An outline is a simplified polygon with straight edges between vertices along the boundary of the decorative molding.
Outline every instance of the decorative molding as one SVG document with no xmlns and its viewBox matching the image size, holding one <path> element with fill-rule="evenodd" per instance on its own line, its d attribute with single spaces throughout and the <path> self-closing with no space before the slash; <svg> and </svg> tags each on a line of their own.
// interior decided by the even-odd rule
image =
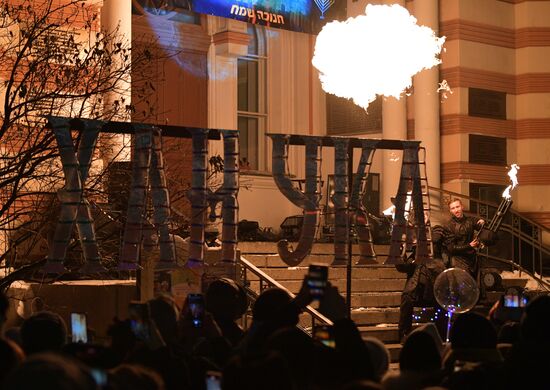
<svg viewBox="0 0 550 390">
<path fill-rule="evenodd" d="M 550 164 L 543 164 L 529 165 L 521 164 L 521 168 L 518 172 L 518 180 L 521 184 L 528 185 L 550 185 Z"/>
<path fill-rule="evenodd" d="M 231 31 L 225 31 L 214 34 L 212 40 L 214 44 L 221 44 L 228 43 L 239 44 L 243 45 L 248 46 L 250 38 L 249 34 L 239 32 Z"/>
<path fill-rule="evenodd" d="M 516 120 L 516 139 L 545 139 L 550 138 L 550 118 L 531 118 L 527 119 Z"/>
<path fill-rule="evenodd" d="M 472 181 L 493 184 L 505 184 L 510 180 L 506 174 L 507 170 L 506 167 L 488 165 L 474 164 L 461 161 L 455 162 L 441 163 L 441 183 L 447 183 L 458 180 L 465 181 Z"/>
<path fill-rule="evenodd" d="M 487 118 L 476 117 L 460 114 L 453 114 L 441 116 L 440 129 L 441 135 L 462 134 L 468 134 L 472 133 L 493 136 L 509 138 L 515 138 L 516 134 L 515 127 L 515 121 L 511 120 L 503 120 Z"/>
<path fill-rule="evenodd" d="M 515 48 L 533 47 L 542 46 L 550 46 L 550 27 L 525 27 L 527 28 L 516 29 L 516 37 Z"/>
<path fill-rule="evenodd" d="M 550 46 L 550 26 L 546 27 L 528 27 L 516 29 L 502 27 L 460 19 L 440 21 L 440 35 L 446 36 L 446 41 L 457 40 L 463 40 L 495 46 L 515 49 L 520 48 L 529 47 Z"/>
<path fill-rule="evenodd" d="M 514 94 L 516 90 L 516 76 L 502 73 L 477 69 L 463 67 L 457 66 L 459 67 L 443 68 L 440 69 L 440 78 L 446 80 L 452 89 L 459 87 L 470 88 L 477 88 Z"/>
<path fill-rule="evenodd" d="M 441 116 L 440 129 L 441 135 L 464 134 L 477 134 L 501 137 L 512 139 L 546 139 L 550 138 L 550 118 L 533 118 L 517 120 L 501 120 L 477 117 L 472 117 L 467 115 L 455 114 Z M 408 133 L 414 135 L 414 119 L 410 119 L 407 123 Z"/>
<path fill-rule="evenodd" d="M 474 42 L 497 46 L 511 48 L 515 48 L 515 33 L 513 29 L 506 28 L 460 19 L 453 19 L 455 20 L 440 21 L 440 27 L 439 34 L 447 37 L 446 41 L 455 40 L 466 40 Z"/>
<path fill-rule="evenodd" d="M 440 78 L 446 80 L 451 88 L 455 88 L 459 87 L 466 88 L 478 88 L 507 93 L 508 94 L 543 93 L 550 93 L 550 73 L 530 73 L 515 75 L 457 66 L 459 67 L 440 68 Z"/>
<path fill-rule="evenodd" d="M 507 184 L 509 180 L 506 174 L 507 168 L 503 166 L 496 166 L 476 164 L 461 161 L 441 163 L 441 183 L 447 183 L 458 180 L 465 181 L 471 181 L 492 184 Z M 526 165 L 522 164 L 518 174 L 518 181 L 523 185 L 550 185 L 550 164 L 530 165 Z"/>
</svg>

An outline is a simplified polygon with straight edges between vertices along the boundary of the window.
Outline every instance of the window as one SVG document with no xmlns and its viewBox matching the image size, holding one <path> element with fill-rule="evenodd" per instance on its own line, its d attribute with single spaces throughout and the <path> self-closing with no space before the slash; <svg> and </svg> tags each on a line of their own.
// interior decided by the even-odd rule
<svg viewBox="0 0 550 390">
<path fill-rule="evenodd" d="M 370 133 L 377 133 L 382 132 L 382 98 L 379 97 L 368 106 L 368 113 L 362 108 L 358 106 L 350 100 L 327 93 L 326 98 L 327 128 L 327 134 L 332 135 L 363 134 Z"/>
<path fill-rule="evenodd" d="M 266 48 L 263 27 L 248 24 L 248 33 L 250 37 L 247 56 L 238 59 L 237 68 L 238 83 L 237 87 L 238 95 L 238 129 L 240 133 L 240 160 L 242 170 L 266 170 L 266 164 L 263 159 L 265 146 L 266 110 Z"/>
<path fill-rule="evenodd" d="M 472 163 L 488 165 L 505 166 L 507 165 L 507 151 L 506 138 L 469 134 L 469 162 Z"/>
<path fill-rule="evenodd" d="M 506 93 L 502 92 L 481 89 L 473 88 L 469 88 L 469 93 L 468 110 L 470 116 L 498 119 L 506 120 Z"/>
</svg>

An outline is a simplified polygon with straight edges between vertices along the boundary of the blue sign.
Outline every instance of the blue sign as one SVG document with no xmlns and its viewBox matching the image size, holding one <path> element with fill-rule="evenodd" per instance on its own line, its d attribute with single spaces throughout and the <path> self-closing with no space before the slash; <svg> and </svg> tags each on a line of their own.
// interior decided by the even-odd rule
<svg viewBox="0 0 550 390">
<path fill-rule="evenodd" d="M 346 16 L 346 0 L 191 0 L 190 3 L 192 11 L 200 13 L 214 15 L 272 27 L 313 34 L 317 34 L 326 22 L 336 19 L 343 20 Z"/>
</svg>

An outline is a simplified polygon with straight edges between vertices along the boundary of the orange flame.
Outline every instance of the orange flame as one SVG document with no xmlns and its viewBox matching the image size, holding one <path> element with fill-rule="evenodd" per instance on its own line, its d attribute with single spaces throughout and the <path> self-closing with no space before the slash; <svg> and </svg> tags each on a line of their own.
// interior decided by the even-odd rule
<svg viewBox="0 0 550 390">
<path fill-rule="evenodd" d="M 517 173 L 520 168 L 517 164 L 512 164 L 510 169 L 508 173 L 511 183 L 502 193 L 502 197 L 509 199 L 511 198 L 510 192 L 518 185 Z"/>
</svg>

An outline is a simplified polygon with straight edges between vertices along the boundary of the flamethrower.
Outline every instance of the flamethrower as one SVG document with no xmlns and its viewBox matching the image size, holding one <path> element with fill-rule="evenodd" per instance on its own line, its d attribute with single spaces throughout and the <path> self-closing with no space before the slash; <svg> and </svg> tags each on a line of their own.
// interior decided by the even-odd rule
<svg viewBox="0 0 550 390">
<path fill-rule="evenodd" d="M 480 235 L 484 230 L 491 232 L 494 236 L 499 231 L 500 227 L 505 216 L 509 210 L 513 202 L 510 193 L 518 184 L 517 177 L 517 172 L 520 167 L 516 164 L 512 164 L 510 171 L 508 173 L 509 178 L 510 176 L 511 183 L 504 191 L 502 195 L 502 199 L 498 207 L 496 212 L 489 223 L 482 226 L 478 233 L 475 237 L 475 239 L 481 238 Z"/>
</svg>

